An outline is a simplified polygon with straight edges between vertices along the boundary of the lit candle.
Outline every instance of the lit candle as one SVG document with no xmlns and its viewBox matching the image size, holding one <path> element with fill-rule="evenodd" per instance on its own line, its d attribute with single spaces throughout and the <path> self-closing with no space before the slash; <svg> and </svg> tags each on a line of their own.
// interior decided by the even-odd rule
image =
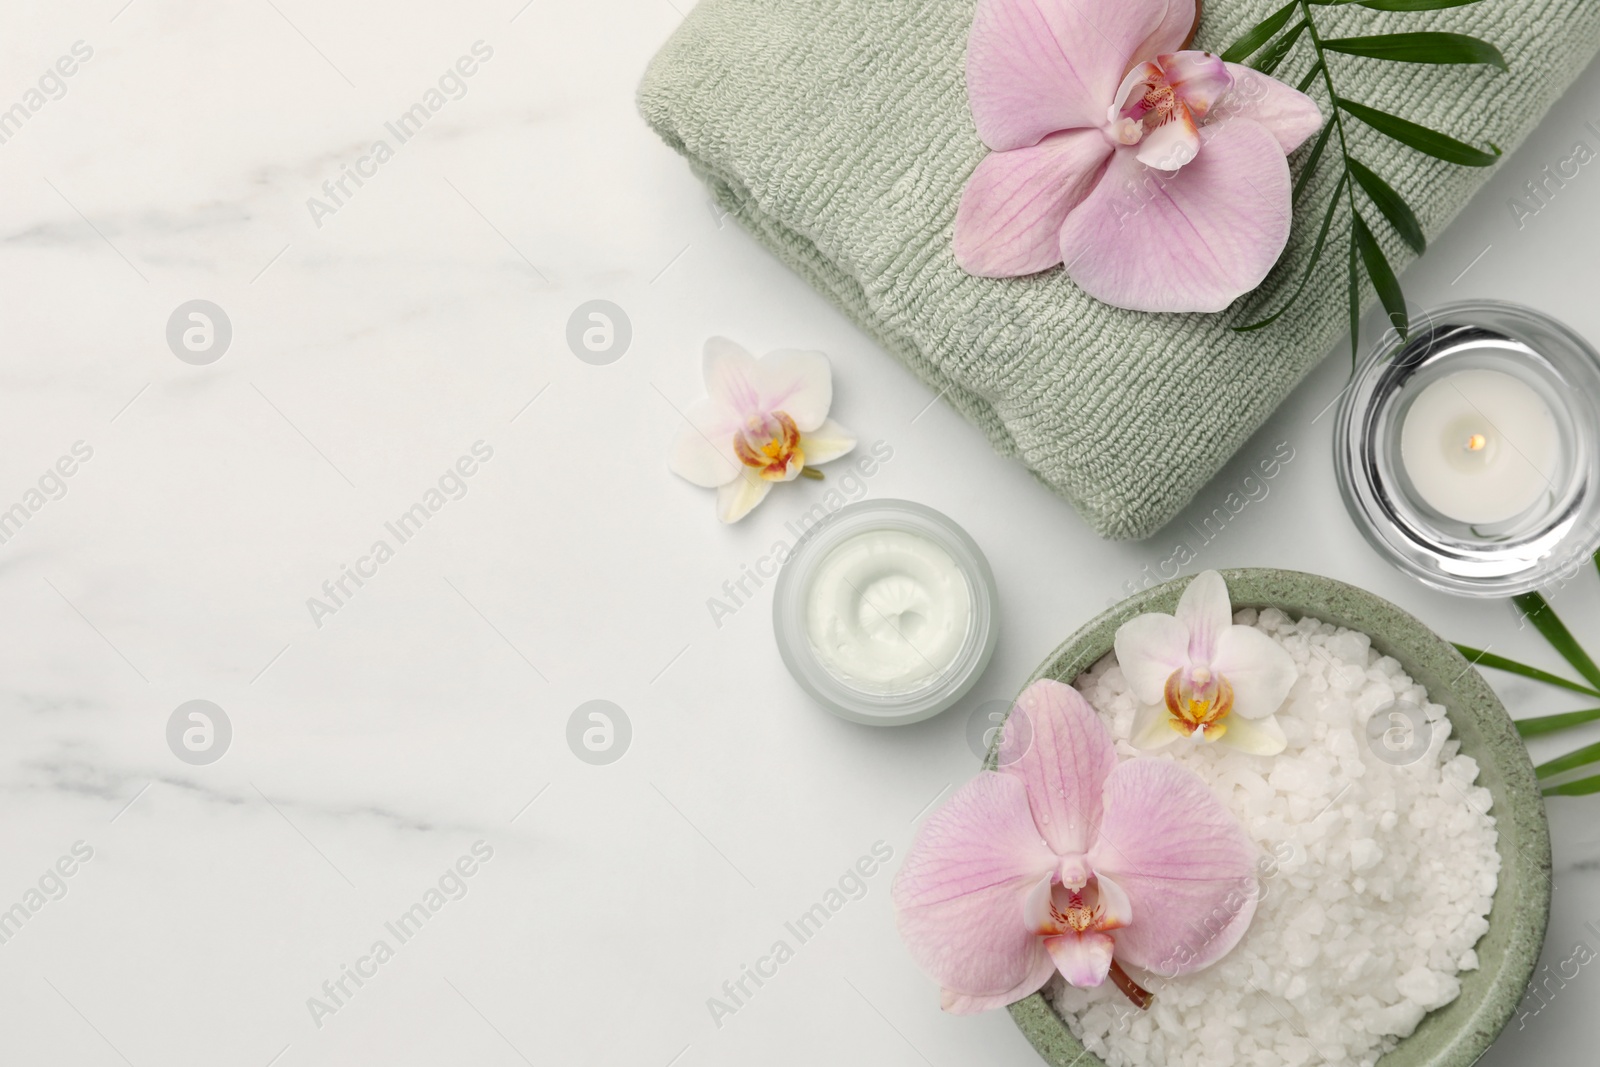
<svg viewBox="0 0 1600 1067">
<path fill-rule="evenodd" d="M 1447 374 L 1423 388 L 1407 411 L 1401 433 L 1401 456 L 1406 472 L 1420 497 L 1437 512 L 1466 524 L 1491 524 L 1511 519 L 1525 512 L 1550 491 L 1556 476 L 1560 449 L 1558 428 L 1549 406 L 1531 386 L 1507 373 L 1486 369 L 1470 369 Z"/>
</svg>

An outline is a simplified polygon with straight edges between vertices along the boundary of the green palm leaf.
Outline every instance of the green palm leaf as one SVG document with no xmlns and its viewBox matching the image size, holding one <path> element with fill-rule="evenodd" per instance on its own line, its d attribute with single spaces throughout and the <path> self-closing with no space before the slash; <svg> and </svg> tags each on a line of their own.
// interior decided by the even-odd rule
<svg viewBox="0 0 1600 1067">
<path fill-rule="evenodd" d="M 1360 345 L 1360 323 L 1361 301 L 1360 279 L 1356 243 L 1352 237 L 1348 250 L 1348 294 L 1352 372 L 1359 357 Z"/>
<path fill-rule="evenodd" d="M 1600 668 L 1581 646 L 1543 597 L 1537 591 L 1513 597 L 1517 606 L 1547 641 L 1590 686 L 1600 689 Z"/>
<path fill-rule="evenodd" d="M 1541 778 L 1551 777 L 1600 760 L 1600 743 L 1595 743 L 1583 747 L 1563 756 L 1535 767 L 1536 775 Z"/>
<path fill-rule="evenodd" d="M 1425 251 L 1426 239 L 1420 224 L 1412 210 L 1403 198 L 1381 177 L 1351 156 L 1346 163 L 1351 175 L 1404 241 L 1419 255 Z"/>
<path fill-rule="evenodd" d="M 1425 154 L 1450 162 L 1468 166 L 1490 166 L 1500 158 L 1499 148 L 1488 152 L 1429 128 L 1394 115 L 1341 97 L 1335 102 L 1339 108 L 1377 130 Z"/>
<path fill-rule="evenodd" d="M 1225 62 L 1242 62 L 1261 48 L 1282 28 L 1299 8 L 1298 0 L 1293 1 L 1269 16 L 1243 35 L 1220 55 Z"/>
<path fill-rule="evenodd" d="M 1309 26 L 1309 21 L 1302 20 L 1257 57 L 1251 65 L 1261 73 L 1272 75 L 1304 32 Z"/>
<path fill-rule="evenodd" d="M 1408 314 L 1405 300 L 1397 279 L 1381 248 L 1358 211 L 1352 218 L 1354 244 L 1360 253 L 1363 263 L 1391 323 L 1403 339 L 1408 329 Z"/>
<path fill-rule="evenodd" d="M 1600 690 L 1569 680 L 1534 667 L 1487 652 L 1457 643 L 1456 649 L 1476 666 L 1500 670 L 1554 686 L 1600 698 Z"/>
<path fill-rule="evenodd" d="M 1298 91 L 1304 93 L 1323 72 L 1323 61 L 1319 58 L 1308 70 L 1296 87 Z"/>
<path fill-rule="evenodd" d="M 1464 34 L 1437 32 L 1413 32 L 1378 35 L 1325 39 L 1321 43 L 1323 50 L 1383 60 L 1432 64 L 1484 64 L 1493 66 L 1503 71 L 1509 69 L 1504 56 L 1495 46 L 1479 38 Z"/>
<path fill-rule="evenodd" d="M 1313 145 L 1305 160 L 1300 173 L 1295 182 L 1292 193 L 1292 203 L 1298 203 L 1302 192 L 1314 173 L 1336 125 L 1330 121 L 1325 123 L 1322 130 Z M 1333 197 L 1336 199 L 1338 194 L 1337 188 Z M 1600 558 L 1597 558 L 1597 566 L 1600 566 Z"/>
<path fill-rule="evenodd" d="M 1589 795 L 1600 791 L 1600 774 L 1555 786 L 1549 787 L 1543 790 L 1543 796 L 1576 796 Z"/>
<path fill-rule="evenodd" d="M 1354 2 L 1375 10 L 1397 12 L 1413 12 L 1437 10 L 1467 5 L 1480 0 L 1337 0 L 1341 4 Z M 1325 0 L 1310 0 L 1314 3 L 1321 3 Z"/>
<path fill-rule="evenodd" d="M 1600 707 L 1570 712 L 1516 720 L 1514 724 L 1520 736 L 1531 737 L 1551 733 L 1600 719 Z"/>
</svg>

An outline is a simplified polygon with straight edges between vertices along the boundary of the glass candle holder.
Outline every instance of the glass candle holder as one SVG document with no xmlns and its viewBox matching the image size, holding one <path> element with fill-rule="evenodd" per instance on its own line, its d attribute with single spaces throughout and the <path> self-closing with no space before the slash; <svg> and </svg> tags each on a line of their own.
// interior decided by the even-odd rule
<svg viewBox="0 0 1600 1067">
<path fill-rule="evenodd" d="M 1405 342 L 1389 334 L 1358 367 L 1340 402 L 1335 431 L 1335 466 L 1344 503 L 1366 539 L 1398 568 L 1436 589 L 1464 595 L 1505 597 L 1535 589 L 1593 556 L 1600 537 L 1600 358 L 1589 344 L 1560 322 L 1531 309 L 1498 301 L 1452 304 L 1416 317 Z"/>
<path fill-rule="evenodd" d="M 787 558 L 775 584 L 773 608 L 774 631 L 780 655 L 795 680 L 816 701 L 842 718 L 869 725 L 899 725 L 925 720 L 949 708 L 971 689 L 989 662 L 998 637 L 997 598 L 993 574 L 981 550 L 958 524 L 931 508 L 901 499 L 849 504 L 807 530 Z"/>
</svg>

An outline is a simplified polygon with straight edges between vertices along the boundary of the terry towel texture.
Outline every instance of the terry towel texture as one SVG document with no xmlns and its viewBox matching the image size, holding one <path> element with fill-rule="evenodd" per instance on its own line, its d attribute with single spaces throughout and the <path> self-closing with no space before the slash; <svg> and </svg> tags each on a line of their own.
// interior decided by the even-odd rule
<svg viewBox="0 0 1600 1067">
<path fill-rule="evenodd" d="M 638 96 L 644 117 L 708 184 L 721 206 L 985 432 L 1000 453 L 1017 457 L 1108 538 L 1146 538 L 1175 516 L 1348 328 L 1343 216 L 1307 293 L 1273 326 L 1245 334 L 1231 330 L 1277 307 L 1305 264 L 1338 170 L 1334 143 L 1297 214 L 1288 250 L 1263 287 L 1221 314 L 1148 314 L 1116 309 L 1089 299 L 1057 269 L 1030 278 L 997 280 L 967 276 L 953 260 L 954 214 L 967 177 L 987 151 L 976 135 L 964 92 L 965 45 L 975 0 L 702 0 L 651 63 Z M 1325 37 L 1422 30 L 1469 32 L 1499 45 L 1511 70 L 1397 63 L 1329 54 L 1335 84 L 1345 96 L 1480 145 L 1490 141 L 1510 153 L 1600 46 L 1600 4 L 1592 0 L 1486 0 L 1466 7 L 1416 13 L 1381 12 L 1354 6 L 1314 8 Z M 1428 236 L 1436 236 L 1491 173 L 1428 158 L 1351 120 L 1352 152 L 1387 179 L 1414 207 Z M 1207 0 L 1195 47 L 1218 50 L 1282 4 L 1280 0 Z M 1369 204 L 1363 210 L 1397 270 L 1412 257 Z M 1276 75 L 1294 85 L 1311 64 L 1303 41 Z M 1296 173 L 1309 147 L 1289 160 Z"/>
</svg>

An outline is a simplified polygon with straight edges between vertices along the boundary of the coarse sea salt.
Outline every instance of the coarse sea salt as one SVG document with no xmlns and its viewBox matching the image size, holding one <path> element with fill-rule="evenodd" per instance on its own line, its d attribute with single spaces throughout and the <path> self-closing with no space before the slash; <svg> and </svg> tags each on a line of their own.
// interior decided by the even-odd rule
<svg viewBox="0 0 1600 1067">
<path fill-rule="evenodd" d="M 1205 970 L 1171 980 L 1141 972 L 1134 976 L 1156 995 L 1150 1010 L 1140 1012 L 1110 981 L 1095 989 L 1074 989 L 1057 977 L 1044 991 L 1084 1046 L 1112 1067 L 1292 1067 L 1323 1062 L 1369 1066 L 1413 1031 L 1425 1014 L 1459 995 L 1459 973 L 1478 967 L 1474 946 L 1485 931 L 1500 866 L 1489 791 L 1474 784 L 1479 767 L 1458 749 L 1445 711 L 1389 657 L 1377 655 L 1365 634 L 1272 610 L 1236 612 L 1235 622 L 1261 629 L 1291 653 L 1301 674 L 1278 717 L 1289 742 L 1283 754 L 1259 757 L 1220 745 L 1179 741 L 1151 755 L 1128 743 L 1136 706 L 1113 654 L 1076 679 L 1076 686 L 1108 722 L 1120 757 L 1172 758 L 1195 770 L 1231 808 L 1262 850 L 1259 905 L 1249 931 L 1229 954 Z M 1421 710 L 1427 721 L 1404 760 L 1382 759 L 1368 740 L 1368 720 L 1399 701 Z"/>
</svg>

